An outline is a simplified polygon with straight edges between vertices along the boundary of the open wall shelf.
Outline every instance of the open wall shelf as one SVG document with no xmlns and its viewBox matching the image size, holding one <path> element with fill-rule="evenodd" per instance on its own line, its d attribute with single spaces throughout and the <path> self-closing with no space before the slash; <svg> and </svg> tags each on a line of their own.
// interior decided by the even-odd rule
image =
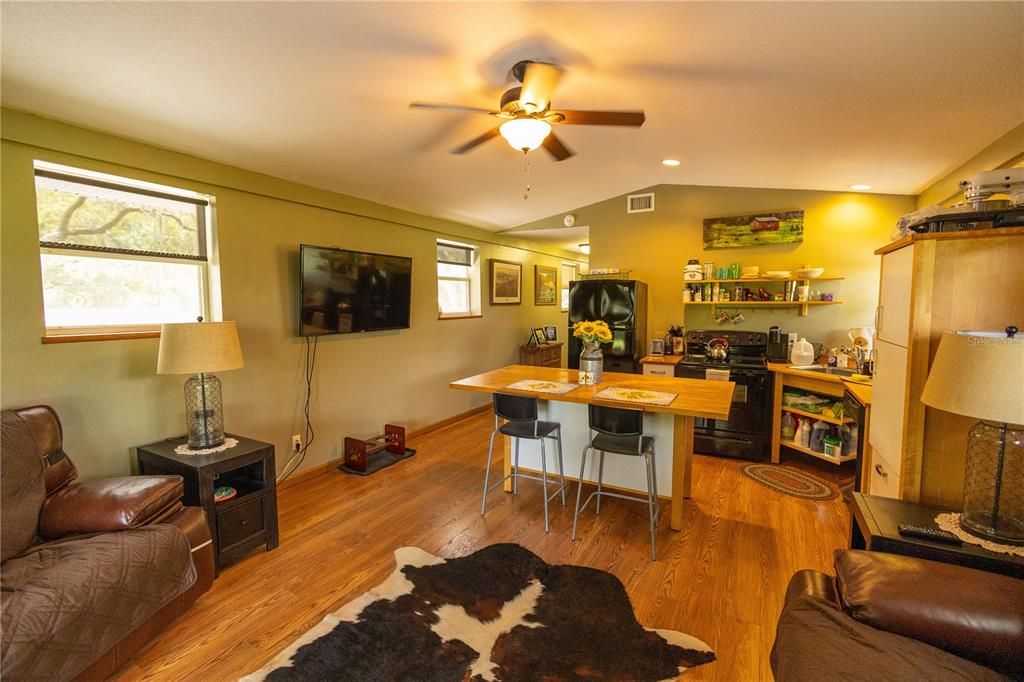
<svg viewBox="0 0 1024 682">
<path fill-rule="evenodd" d="M 781 308 L 792 307 L 799 308 L 799 316 L 808 316 L 811 306 L 832 305 L 843 304 L 840 300 L 824 301 L 814 300 L 804 301 L 687 301 L 683 300 L 685 316 L 685 306 L 693 305 L 711 306 L 712 314 L 720 307 L 726 308 L 745 307 L 770 307 Z M 684 281 L 684 285 L 723 284 L 764 283 L 778 283 L 783 285 L 783 291 L 787 288 L 788 282 L 797 282 L 801 285 L 811 286 L 814 282 L 823 281 L 838 281 L 846 279 L 841 276 L 824 276 L 810 279 L 787 278 L 789 279 L 767 278 L 721 279 L 692 280 Z"/>
</svg>

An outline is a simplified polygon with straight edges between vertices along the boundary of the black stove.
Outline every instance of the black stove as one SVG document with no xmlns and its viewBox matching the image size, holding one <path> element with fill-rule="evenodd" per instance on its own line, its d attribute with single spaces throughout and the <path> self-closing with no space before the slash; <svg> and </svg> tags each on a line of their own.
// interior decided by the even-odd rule
<svg viewBox="0 0 1024 682">
<path fill-rule="evenodd" d="M 695 419 L 695 449 L 697 453 L 756 460 L 763 460 L 770 455 L 772 380 L 766 363 L 767 333 L 743 330 L 690 330 L 686 336 L 686 354 L 676 367 L 675 376 L 686 378 L 709 379 L 708 370 L 729 370 L 729 380 L 736 384 L 728 420 L 700 419 Z M 729 344 L 728 356 L 723 360 L 710 359 L 706 353 L 706 345 L 714 339 L 725 339 Z"/>
<path fill-rule="evenodd" d="M 762 368 L 766 367 L 767 333 L 739 330 L 690 330 L 686 336 L 686 349 L 687 353 L 681 362 L 693 366 L 697 365 L 712 367 L 726 366 L 737 367 Z M 717 360 L 707 357 L 706 345 L 714 339 L 723 339 L 729 343 L 728 357 L 724 360 Z"/>
</svg>

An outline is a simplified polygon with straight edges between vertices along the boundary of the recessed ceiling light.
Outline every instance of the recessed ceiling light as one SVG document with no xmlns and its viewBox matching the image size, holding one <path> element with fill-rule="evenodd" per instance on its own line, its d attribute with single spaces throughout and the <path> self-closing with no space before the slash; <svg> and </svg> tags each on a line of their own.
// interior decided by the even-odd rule
<svg viewBox="0 0 1024 682">
<path fill-rule="evenodd" d="M 867 184 L 854 184 L 849 186 L 850 189 L 856 191 L 866 191 L 871 189 L 873 185 Z"/>
<path fill-rule="evenodd" d="M 676 159 L 664 159 L 661 163 L 666 166 L 675 167 L 680 165 L 680 161 Z"/>
</svg>

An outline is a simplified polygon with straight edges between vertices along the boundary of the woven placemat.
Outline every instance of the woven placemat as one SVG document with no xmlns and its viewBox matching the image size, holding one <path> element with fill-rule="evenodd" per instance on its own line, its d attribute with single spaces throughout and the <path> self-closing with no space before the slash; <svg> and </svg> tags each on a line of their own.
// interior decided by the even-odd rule
<svg viewBox="0 0 1024 682">
<path fill-rule="evenodd" d="M 577 388 L 579 384 L 541 380 L 521 380 L 508 385 L 504 388 L 515 390 L 563 395 Z"/>
<path fill-rule="evenodd" d="M 992 552 L 1001 553 L 1017 556 L 1024 557 L 1024 547 L 1002 544 L 980 538 L 969 533 L 959 526 L 960 513 L 942 513 L 935 517 L 936 524 L 943 530 L 954 534 L 965 543 L 976 545 Z"/>
<path fill-rule="evenodd" d="M 609 387 L 597 393 L 594 397 L 599 399 L 622 402 L 663 406 L 669 406 L 677 397 L 677 393 L 664 392 L 641 389 L 614 387 Z"/>
</svg>

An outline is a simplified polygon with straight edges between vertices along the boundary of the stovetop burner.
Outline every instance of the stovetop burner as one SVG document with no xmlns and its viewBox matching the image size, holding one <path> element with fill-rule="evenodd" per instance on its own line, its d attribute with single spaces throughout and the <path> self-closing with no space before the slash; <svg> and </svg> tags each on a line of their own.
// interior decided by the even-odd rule
<svg viewBox="0 0 1024 682">
<path fill-rule="evenodd" d="M 691 366 L 733 368 L 766 368 L 767 333 L 740 330 L 690 330 L 686 336 L 686 354 L 679 364 Z M 729 343 L 728 357 L 724 360 L 713 360 L 707 357 L 705 352 L 707 343 L 716 338 L 725 338 Z"/>
</svg>

